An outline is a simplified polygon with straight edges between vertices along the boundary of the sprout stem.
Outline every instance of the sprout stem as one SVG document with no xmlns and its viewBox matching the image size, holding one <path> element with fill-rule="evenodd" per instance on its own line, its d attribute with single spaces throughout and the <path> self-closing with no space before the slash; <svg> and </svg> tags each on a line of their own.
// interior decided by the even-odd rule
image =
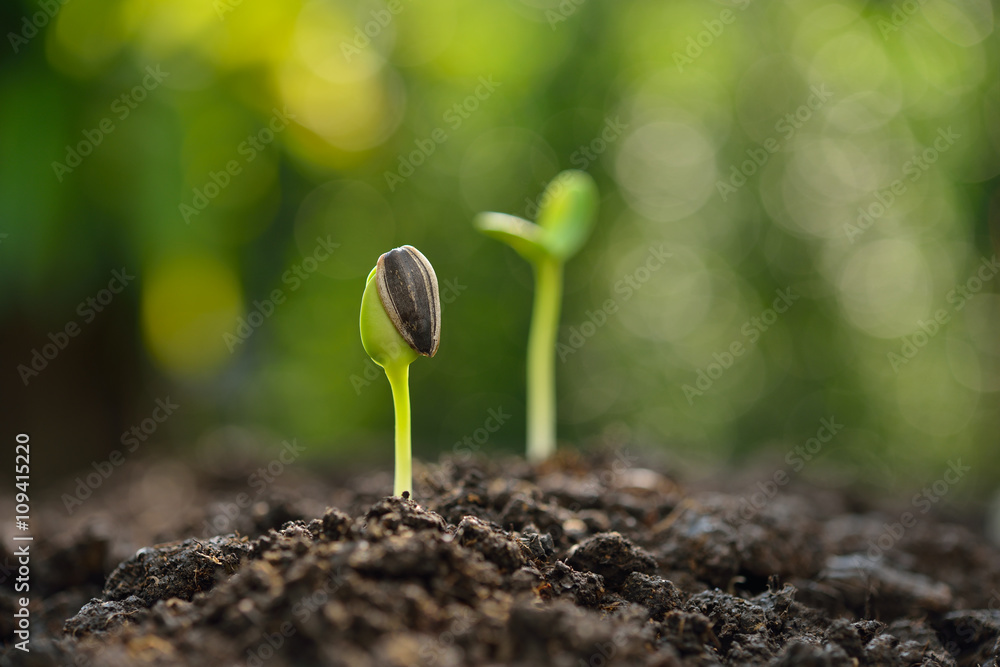
<svg viewBox="0 0 1000 667">
<path fill-rule="evenodd" d="M 408 375 L 409 363 L 403 363 L 395 364 L 391 363 L 383 367 L 391 387 L 395 412 L 395 466 L 394 495 L 401 497 L 404 491 L 412 491 L 411 446 L 410 411 L 408 384 Z"/>
<path fill-rule="evenodd" d="M 555 356 L 562 291 L 562 264 L 554 258 L 545 257 L 534 263 L 536 284 L 532 318 L 529 335 L 527 363 L 527 457 L 530 462 L 540 462 L 550 457 L 556 451 L 556 420 Z"/>
</svg>

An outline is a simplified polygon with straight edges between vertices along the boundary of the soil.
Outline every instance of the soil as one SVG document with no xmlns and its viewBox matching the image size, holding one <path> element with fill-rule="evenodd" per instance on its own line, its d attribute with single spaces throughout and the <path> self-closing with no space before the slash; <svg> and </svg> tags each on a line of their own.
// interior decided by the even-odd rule
<svg viewBox="0 0 1000 667">
<path fill-rule="evenodd" d="M 15 600 L 10 546 L 0 553 L 4 577 L 0 593 L 0 627 L 6 647 L 3 665 L 373 666 L 547 665 L 571 667 L 699 665 L 995 665 L 1000 648 L 1000 553 L 973 530 L 911 509 L 913 522 L 895 510 L 876 510 L 847 492 L 790 486 L 750 507 L 746 500 L 754 485 L 720 484 L 715 490 L 686 488 L 657 470 L 610 453 L 561 457 L 535 468 L 519 460 L 449 459 L 418 469 L 414 499 L 383 496 L 391 486 L 388 472 L 342 476 L 336 484 L 324 473 L 288 468 L 275 479 L 238 465 L 195 469 L 170 461 L 130 462 L 70 513 L 58 497 L 37 512 L 41 533 L 32 545 L 30 654 L 13 649 Z"/>
</svg>

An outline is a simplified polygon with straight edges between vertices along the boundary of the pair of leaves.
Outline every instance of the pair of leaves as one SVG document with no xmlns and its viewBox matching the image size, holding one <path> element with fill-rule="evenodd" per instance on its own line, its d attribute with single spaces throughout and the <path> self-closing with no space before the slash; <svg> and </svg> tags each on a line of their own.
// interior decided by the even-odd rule
<svg viewBox="0 0 1000 667">
<path fill-rule="evenodd" d="M 527 260 L 534 264 L 548 258 L 563 263 L 578 252 L 589 236 L 595 219 L 598 202 L 598 190 L 593 180 L 587 173 L 577 170 L 569 170 L 561 173 L 549 184 L 542 196 L 537 223 L 533 223 L 516 216 L 493 212 L 481 213 L 476 217 L 475 224 L 485 235 L 505 242 Z"/>
</svg>

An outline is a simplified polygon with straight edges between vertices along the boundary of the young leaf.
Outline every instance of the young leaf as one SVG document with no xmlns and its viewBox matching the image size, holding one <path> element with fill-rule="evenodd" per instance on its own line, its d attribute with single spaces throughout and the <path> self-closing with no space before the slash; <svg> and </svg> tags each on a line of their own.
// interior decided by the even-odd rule
<svg viewBox="0 0 1000 667">
<path fill-rule="evenodd" d="M 363 346 L 366 352 L 376 363 L 384 368 L 391 366 L 408 365 L 420 355 L 408 345 L 385 310 L 378 292 L 376 276 L 377 267 L 372 269 L 368 277 L 362 299 L 360 319 L 360 332 Z"/>
<path fill-rule="evenodd" d="M 439 345 L 441 324 L 439 289 L 434 269 L 425 256 L 412 246 L 405 245 L 382 254 L 367 279 L 360 312 L 360 332 L 365 352 L 384 369 L 391 388 L 395 413 L 395 460 L 394 493 L 400 496 L 412 491 L 412 470 L 408 374 L 409 366 L 419 355 L 434 356 Z"/>
<path fill-rule="evenodd" d="M 539 226 L 516 216 L 493 212 L 487 212 L 477 215 L 474 221 L 475 226 L 486 235 L 504 242 L 515 250 L 525 259 L 531 263 L 535 263 L 550 254 L 543 240 L 544 232 Z"/>
<path fill-rule="evenodd" d="M 544 232 L 544 244 L 550 254 L 564 262 L 577 253 L 590 235 L 598 205 L 598 190 L 593 180 L 587 173 L 577 170 L 570 170 L 560 173 L 547 187 L 542 197 L 542 205 L 538 215 L 538 225 Z"/>
<path fill-rule="evenodd" d="M 475 220 L 475 226 L 487 235 L 507 243 L 534 266 L 535 292 L 527 354 L 527 456 L 530 461 L 539 462 L 552 455 L 556 448 L 555 354 L 562 294 L 563 265 L 587 240 L 595 219 L 598 202 L 597 188 L 591 177 L 582 171 L 570 170 L 561 173 L 550 183 L 543 195 L 537 225 L 515 216 L 492 212 L 479 214 Z"/>
</svg>

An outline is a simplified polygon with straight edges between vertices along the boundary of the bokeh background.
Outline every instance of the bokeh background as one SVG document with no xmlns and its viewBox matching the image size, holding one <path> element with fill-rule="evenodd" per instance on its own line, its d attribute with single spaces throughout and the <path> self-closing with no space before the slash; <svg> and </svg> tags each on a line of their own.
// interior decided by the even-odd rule
<svg viewBox="0 0 1000 667">
<path fill-rule="evenodd" d="M 568 267 L 558 372 L 560 439 L 585 448 L 610 443 L 660 448 L 670 459 L 704 469 L 784 456 L 819 433 L 825 418 L 843 426 L 810 463 L 903 494 L 939 478 L 955 458 L 972 467 L 960 493 L 984 495 L 997 479 L 1000 375 L 1000 298 L 994 261 L 1000 215 L 1000 62 L 994 5 L 985 0 L 671 2 L 584 0 L 356 0 L 21 0 L 3 3 L 4 43 L 0 49 L 0 367 L 5 430 L 31 432 L 37 483 L 67 479 L 123 445 L 134 426 L 142 433 L 134 452 L 194 456 L 220 442 L 302 443 L 306 460 L 391 466 L 392 413 L 389 387 L 361 349 L 356 322 L 365 277 L 380 253 L 406 242 L 418 246 L 435 265 L 445 299 L 441 352 L 411 367 L 415 452 L 427 460 L 480 432 L 493 409 L 511 415 L 479 448 L 485 453 L 521 451 L 524 441 L 524 356 L 532 293 L 530 269 L 513 251 L 474 232 L 470 220 L 484 209 L 532 217 L 545 184 L 564 168 L 584 169 L 596 179 L 603 198 L 595 234 Z M 780 291 L 794 299 L 784 313 L 768 312 Z M 158 423 L 157 400 L 178 405 Z"/>
</svg>

